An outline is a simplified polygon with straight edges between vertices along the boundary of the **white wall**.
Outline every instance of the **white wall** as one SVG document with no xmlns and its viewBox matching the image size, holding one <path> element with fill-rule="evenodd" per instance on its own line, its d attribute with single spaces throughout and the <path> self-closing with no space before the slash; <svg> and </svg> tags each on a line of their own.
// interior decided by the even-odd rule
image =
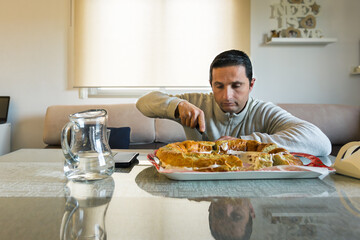
<svg viewBox="0 0 360 240">
<path fill-rule="evenodd" d="M 94 98 L 86 99 L 79 99 L 77 90 L 70 89 L 67 76 L 67 28 L 69 13 L 69 2 L 65 0 L 0 0 L 0 95 L 10 95 L 11 99 L 9 122 L 12 122 L 12 149 L 16 150 L 20 148 L 38 148 L 44 146 L 42 140 L 44 117 L 47 106 L 58 104 L 78 104 L 135 102 L 136 99 L 113 98 L 109 99 Z M 271 30 L 275 24 L 274 20 L 270 19 L 270 4 L 275 3 L 281 0 L 252 0 L 251 55 L 257 80 L 253 95 L 259 98 L 275 102 L 334 103 L 360 105 L 360 76 L 349 76 L 351 66 L 360 65 L 359 50 L 360 31 L 356 24 L 360 22 L 359 14 L 360 0 L 349 0 L 339 1 L 333 0 L 319 1 L 323 14 L 321 23 L 325 36 L 338 38 L 338 42 L 324 47 L 285 47 L 263 46 L 263 35 Z"/>
<path fill-rule="evenodd" d="M 67 31 L 69 12 L 69 1 L 63 0 L 13 0 L 9 1 L 0 0 L 0 95 L 11 95 L 9 115 L 9 121 L 12 125 L 12 149 L 27 148 L 36 148 L 45 146 L 42 141 L 44 118 L 47 106 L 58 104 L 80 104 L 103 103 L 135 102 L 135 99 L 79 99 L 77 90 L 69 89 L 67 74 Z"/>
<path fill-rule="evenodd" d="M 263 45 L 264 34 L 269 34 L 271 30 L 277 28 L 277 21 L 270 18 L 271 14 L 270 5 L 281 1 L 279 0 L 251 0 L 251 55 L 257 80 L 253 95 L 258 98 L 268 101 L 287 103 L 332 103 L 356 105 L 360 105 L 360 75 L 354 76 L 350 75 L 351 68 L 360 64 L 360 29 L 358 25 L 360 21 L 360 0 L 345 0 L 341 1 L 331 0 L 315 0 L 320 6 L 320 11 L 317 20 L 318 28 L 322 29 L 324 37 L 337 38 L 338 42 L 323 46 L 275 46 Z"/>
</svg>

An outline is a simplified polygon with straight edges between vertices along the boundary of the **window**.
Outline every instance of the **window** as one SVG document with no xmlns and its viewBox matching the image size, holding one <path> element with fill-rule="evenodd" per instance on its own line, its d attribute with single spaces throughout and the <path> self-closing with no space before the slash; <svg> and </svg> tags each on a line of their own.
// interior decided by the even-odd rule
<svg viewBox="0 0 360 240">
<path fill-rule="evenodd" d="M 200 88 L 209 87 L 208 78 L 210 63 L 216 55 L 225 50 L 232 49 L 241 49 L 249 54 L 250 46 L 250 0 L 108 0 L 72 0 L 72 21 L 71 26 L 73 42 L 73 87 L 86 88 L 110 88 L 114 87 L 127 88 Z"/>
</svg>

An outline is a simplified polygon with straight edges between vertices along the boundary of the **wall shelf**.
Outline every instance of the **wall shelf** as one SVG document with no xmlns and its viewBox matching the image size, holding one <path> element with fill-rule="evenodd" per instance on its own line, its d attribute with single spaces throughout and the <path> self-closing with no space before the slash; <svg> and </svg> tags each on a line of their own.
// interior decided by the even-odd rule
<svg viewBox="0 0 360 240">
<path fill-rule="evenodd" d="M 335 38 L 272 38 L 270 39 L 266 39 L 265 44 L 268 45 L 326 45 L 332 43 L 337 42 L 337 39 Z"/>
<path fill-rule="evenodd" d="M 360 75 L 360 65 L 358 66 L 353 68 L 352 72 L 351 70 L 351 75 Z"/>
</svg>

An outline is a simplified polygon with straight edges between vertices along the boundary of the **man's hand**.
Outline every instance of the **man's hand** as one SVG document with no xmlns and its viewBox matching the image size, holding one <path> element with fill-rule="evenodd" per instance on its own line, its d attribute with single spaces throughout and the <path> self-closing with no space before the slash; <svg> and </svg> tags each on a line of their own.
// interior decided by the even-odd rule
<svg viewBox="0 0 360 240">
<path fill-rule="evenodd" d="M 175 116 L 180 118 L 181 120 L 182 125 L 188 126 L 189 127 L 194 128 L 198 127 L 200 132 L 205 132 L 206 129 L 205 122 L 204 112 L 199 108 L 192 104 L 186 101 L 183 101 L 178 104 L 176 111 Z"/>
<path fill-rule="evenodd" d="M 230 136 L 223 136 L 218 139 L 217 140 L 217 141 L 224 140 L 235 140 L 240 139 L 242 138 L 237 138 Z"/>
</svg>

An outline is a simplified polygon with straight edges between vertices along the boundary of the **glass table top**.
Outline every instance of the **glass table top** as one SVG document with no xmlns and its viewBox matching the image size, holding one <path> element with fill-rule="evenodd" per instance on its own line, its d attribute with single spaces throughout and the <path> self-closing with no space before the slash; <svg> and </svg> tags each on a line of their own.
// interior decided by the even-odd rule
<svg viewBox="0 0 360 240">
<path fill-rule="evenodd" d="M 63 174 L 63 156 L 60 149 L 23 149 L 0 157 L 0 239 L 76 239 L 76 236 L 91 236 L 97 239 L 128 239 L 327 239 L 358 239 L 360 232 L 360 180 L 332 173 L 323 178 L 307 179 L 237 180 L 205 181 L 173 181 L 157 173 L 155 168 L 145 164 L 137 165 L 127 169 L 119 169 L 108 179 L 87 183 L 67 181 Z M 146 158 L 146 149 L 140 157 Z"/>
</svg>

